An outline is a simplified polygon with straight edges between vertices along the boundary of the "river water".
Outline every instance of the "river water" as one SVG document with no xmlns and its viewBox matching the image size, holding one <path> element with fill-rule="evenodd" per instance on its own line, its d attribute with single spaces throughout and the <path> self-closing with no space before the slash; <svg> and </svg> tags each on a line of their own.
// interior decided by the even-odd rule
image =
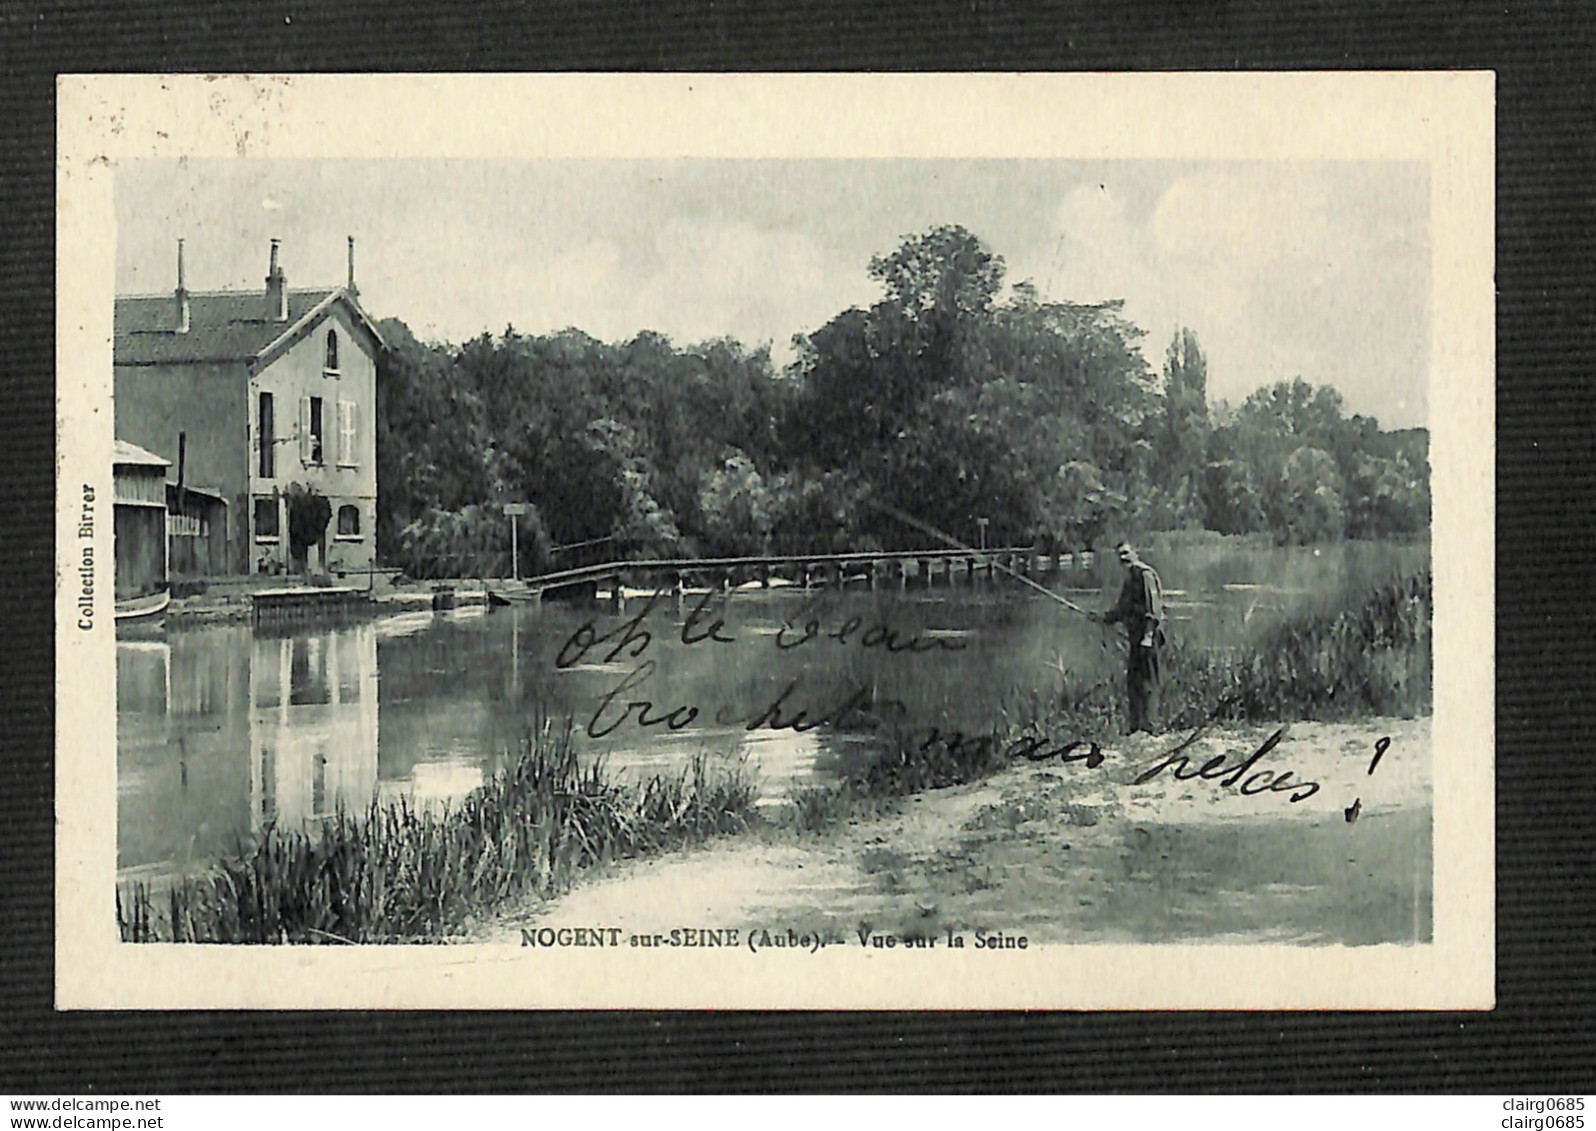
<svg viewBox="0 0 1596 1131">
<path fill-rule="evenodd" d="M 763 800 L 777 801 L 796 785 L 825 782 L 867 751 L 860 739 L 825 725 L 802 731 L 748 727 L 775 711 L 783 723 L 804 710 L 804 724 L 836 714 L 856 692 L 899 703 L 916 727 L 980 729 L 1031 689 L 1055 685 L 1062 670 L 1108 680 L 1124 676 L 1102 629 L 1013 583 L 904 593 L 775 590 L 708 596 L 702 616 L 669 600 L 634 599 L 621 616 L 561 604 L 392 615 L 367 623 L 264 635 L 240 624 L 171 631 L 164 641 L 117 643 L 118 863 L 123 879 L 195 869 L 237 848 L 268 823 L 298 824 L 379 799 L 442 805 L 480 785 L 540 717 L 573 718 L 581 748 L 623 774 L 680 769 L 695 752 L 747 760 L 758 772 Z M 1316 549 L 1159 548 L 1147 552 L 1164 579 L 1173 633 L 1198 646 L 1238 644 L 1296 611 L 1328 606 L 1429 559 L 1427 547 L 1356 544 Z M 1106 562 L 1098 579 L 1077 577 L 1068 597 L 1087 607 L 1105 608 L 1118 592 L 1118 566 Z M 853 712 L 854 730 L 870 722 Z"/>
</svg>

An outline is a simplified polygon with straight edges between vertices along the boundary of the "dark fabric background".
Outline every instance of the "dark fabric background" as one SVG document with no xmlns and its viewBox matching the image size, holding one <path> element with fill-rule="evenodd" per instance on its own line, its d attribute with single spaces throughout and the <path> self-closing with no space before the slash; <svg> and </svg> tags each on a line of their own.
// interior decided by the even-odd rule
<svg viewBox="0 0 1596 1131">
<path fill-rule="evenodd" d="M 1121 0 L 1035 7 L 976 0 L 885 6 L 853 2 L 358 4 L 326 0 L 25 4 L 0 5 L 0 259 L 5 304 L 0 314 L 0 551 L 5 706 L 0 708 L 1 918 L 0 1092 L 534 1090 L 1428 1090 L 1547 1092 L 1596 1090 L 1589 873 L 1593 864 L 1589 563 L 1592 559 L 1591 428 L 1593 149 L 1592 7 L 1583 3 L 1301 3 L 1249 0 L 1133 5 Z M 53 781 L 52 569 L 54 74 L 64 71 L 1237 69 L 1480 68 L 1499 71 L 1498 152 L 1498 1008 L 1492 1015 L 1079 1014 L 934 1015 L 602 1014 L 56 1014 L 52 1013 Z M 1220 955 L 1188 963 L 1192 979 L 1247 979 L 1247 967 Z"/>
</svg>

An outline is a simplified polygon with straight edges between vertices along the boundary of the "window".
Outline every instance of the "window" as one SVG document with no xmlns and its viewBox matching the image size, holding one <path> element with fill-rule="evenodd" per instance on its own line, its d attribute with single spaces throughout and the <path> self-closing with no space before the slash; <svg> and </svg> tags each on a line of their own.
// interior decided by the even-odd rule
<svg viewBox="0 0 1596 1131">
<path fill-rule="evenodd" d="M 274 498 L 269 499 L 256 499 L 254 503 L 254 520 L 255 536 L 258 541 L 276 541 L 279 536 L 279 512 L 278 501 Z"/>
<path fill-rule="evenodd" d="M 339 435 L 338 462 L 340 466 L 354 467 L 359 465 L 358 453 L 357 403 L 350 401 L 338 401 L 337 406 Z"/>
<path fill-rule="evenodd" d="M 341 505 L 337 514 L 337 536 L 341 538 L 358 538 L 361 532 L 360 527 L 360 512 L 357 506 L 350 504 Z"/>
<path fill-rule="evenodd" d="M 260 392 L 259 397 L 258 427 L 259 437 L 259 462 L 258 473 L 261 478 L 270 479 L 275 477 L 275 435 L 273 394 L 269 392 Z"/>
<path fill-rule="evenodd" d="M 173 536 L 180 537 L 203 537 L 208 536 L 209 530 L 207 520 L 200 516 L 188 514 L 172 514 L 168 513 L 168 533 Z"/>
<path fill-rule="evenodd" d="M 324 368 L 326 372 L 335 373 L 339 372 L 338 341 L 336 330 L 329 329 L 326 340 L 325 361 Z"/>
<path fill-rule="evenodd" d="M 308 402 L 309 463 L 324 464 L 323 437 L 323 401 L 322 397 L 310 396 Z"/>
</svg>

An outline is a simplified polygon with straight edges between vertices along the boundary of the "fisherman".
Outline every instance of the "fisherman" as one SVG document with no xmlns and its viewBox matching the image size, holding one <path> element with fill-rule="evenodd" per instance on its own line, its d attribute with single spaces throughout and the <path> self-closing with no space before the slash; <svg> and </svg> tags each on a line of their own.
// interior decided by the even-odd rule
<svg viewBox="0 0 1596 1131">
<path fill-rule="evenodd" d="M 1164 617 L 1161 582 L 1155 570 L 1141 559 L 1128 541 L 1121 540 L 1116 547 L 1117 556 L 1125 570 L 1125 579 L 1116 605 L 1100 617 L 1104 624 L 1120 623 L 1125 626 L 1129 647 L 1127 679 L 1129 704 L 1128 734 L 1140 730 L 1156 734 L 1160 672 L 1158 651 L 1164 644 L 1162 625 Z"/>
</svg>

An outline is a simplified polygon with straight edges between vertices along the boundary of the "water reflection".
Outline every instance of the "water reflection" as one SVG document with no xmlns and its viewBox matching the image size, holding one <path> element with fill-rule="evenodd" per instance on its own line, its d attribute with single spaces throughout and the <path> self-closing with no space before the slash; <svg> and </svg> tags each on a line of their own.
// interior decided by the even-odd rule
<svg viewBox="0 0 1596 1131">
<path fill-rule="evenodd" d="M 119 866 L 126 871 L 182 870 L 237 848 L 244 838 L 272 822 L 299 824 L 328 816 L 340 807 L 364 808 L 375 792 L 378 770 L 378 683 L 376 635 L 370 624 L 290 637 L 258 637 L 239 625 L 173 635 L 169 643 L 118 642 Z"/>
<path fill-rule="evenodd" d="M 370 624 L 318 634 L 252 640 L 250 650 L 250 754 L 249 805 L 252 833 L 273 822 L 295 824 L 332 815 L 340 807 L 361 810 L 374 796 L 378 775 L 378 678 L 375 634 Z"/>
</svg>

